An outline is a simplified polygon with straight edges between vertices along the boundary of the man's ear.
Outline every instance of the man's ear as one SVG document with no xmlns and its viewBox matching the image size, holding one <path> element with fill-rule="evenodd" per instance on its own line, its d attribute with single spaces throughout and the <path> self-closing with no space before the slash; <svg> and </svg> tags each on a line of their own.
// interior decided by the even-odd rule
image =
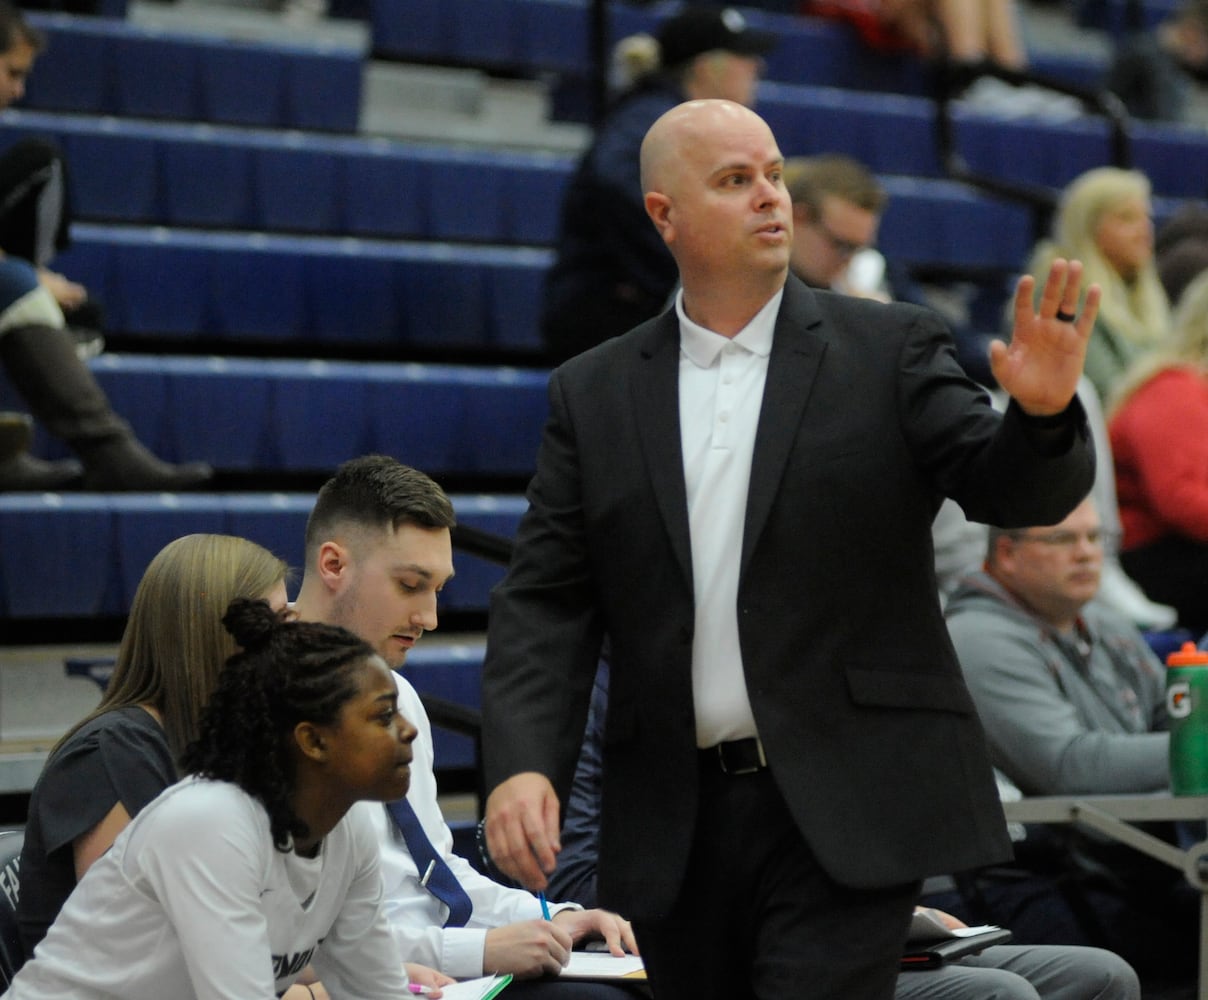
<svg viewBox="0 0 1208 1000">
<path fill-rule="evenodd" d="M 673 224 L 670 218 L 671 200 L 667 195 L 656 191 L 650 191 L 645 194 L 644 201 L 646 211 L 665 243 L 670 243 L 674 237 L 674 231 Z"/>
<path fill-rule="evenodd" d="M 796 202 L 792 204 L 792 216 L 795 224 L 807 225 L 812 221 L 812 214 L 809 205 L 803 202 Z"/>
<path fill-rule="evenodd" d="M 310 722 L 304 722 L 297 723 L 293 731 L 294 740 L 302 756 L 316 763 L 325 763 L 327 758 L 327 749 L 322 735 L 317 726 Z"/>
<path fill-rule="evenodd" d="M 322 543 L 319 548 L 316 559 L 316 567 L 320 577 L 329 588 L 334 588 L 345 575 L 350 564 L 350 553 L 346 546 L 336 541 L 328 541 Z"/>
</svg>

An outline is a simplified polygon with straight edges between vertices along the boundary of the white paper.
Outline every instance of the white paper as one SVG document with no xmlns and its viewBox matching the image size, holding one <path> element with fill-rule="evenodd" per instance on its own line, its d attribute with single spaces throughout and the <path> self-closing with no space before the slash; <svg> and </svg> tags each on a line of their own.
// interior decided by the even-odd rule
<svg viewBox="0 0 1208 1000">
<path fill-rule="evenodd" d="M 568 965 L 560 973 L 564 976 L 578 978 L 619 978 L 644 969 L 643 961 L 639 956 L 627 955 L 619 957 L 607 953 L 572 951 Z"/>
</svg>

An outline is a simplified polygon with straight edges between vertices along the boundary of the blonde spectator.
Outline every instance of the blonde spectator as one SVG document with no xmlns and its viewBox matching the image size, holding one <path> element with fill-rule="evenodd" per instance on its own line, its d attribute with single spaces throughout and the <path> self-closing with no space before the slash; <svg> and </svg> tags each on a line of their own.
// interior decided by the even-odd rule
<svg viewBox="0 0 1208 1000">
<path fill-rule="evenodd" d="M 1127 368 L 1160 343 L 1170 329 L 1170 308 L 1155 266 L 1150 181 L 1138 171 L 1106 167 L 1085 172 L 1065 188 L 1059 204 L 1051 238 L 1043 241 L 1035 249 L 1028 269 L 1032 275 L 1045 275 L 1054 258 L 1081 259 L 1087 283 L 1096 283 L 1102 288 L 1102 303 L 1087 351 L 1085 371 L 1104 401 Z"/>
</svg>

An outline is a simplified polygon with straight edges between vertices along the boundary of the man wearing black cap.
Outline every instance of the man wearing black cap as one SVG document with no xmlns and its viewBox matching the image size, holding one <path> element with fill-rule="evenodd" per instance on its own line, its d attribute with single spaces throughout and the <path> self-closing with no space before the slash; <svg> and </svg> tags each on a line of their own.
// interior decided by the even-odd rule
<svg viewBox="0 0 1208 1000">
<path fill-rule="evenodd" d="M 678 281 L 674 261 L 646 216 L 639 177 L 639 147 L 647 130 L 665 111 L 688 99 L 722 98 L 752 107 L 764 56 L 777 42 L 772 34 L 751 28 L 736 9 L 689 7 L 661 24 L 657 34 L 659 68 L 641 78 L 613 107 L 572 177 L 563 204 L 557 258 L 546 279 L 541 333 L 550 359 L 557 364 L 660 313 Z"/>
</svg>

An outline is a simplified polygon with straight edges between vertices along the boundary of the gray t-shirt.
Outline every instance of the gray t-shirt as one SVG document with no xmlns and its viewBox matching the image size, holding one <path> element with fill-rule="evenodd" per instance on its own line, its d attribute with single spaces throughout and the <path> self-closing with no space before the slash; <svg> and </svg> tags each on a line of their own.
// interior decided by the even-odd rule
<svg viewBox="0 0 1208 1000">
<path fill-rule="evenodd" d="M 29 957 L 76 885 L 73 842 L 98 824 L 119 801 L 133 817 L 178 777 L 163 729 L 144 709 L 133 706 L 106 712 L 82 727 L 47 763 L 31 795 L 20 866 L 21 890 L 17 912 L 25 957 Z"/>
</svg>

